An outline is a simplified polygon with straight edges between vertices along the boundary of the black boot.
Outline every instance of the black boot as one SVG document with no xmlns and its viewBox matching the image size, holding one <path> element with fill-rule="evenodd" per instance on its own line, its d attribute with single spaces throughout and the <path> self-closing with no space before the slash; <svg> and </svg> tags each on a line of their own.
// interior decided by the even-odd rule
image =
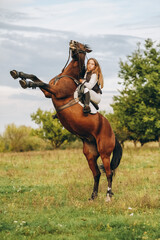
<svg viewBox="0 0 160 240">
<path fill-rule="evenodd" d="M 90 95 L 89 90 L 88 92 L 84 94 L 84 105 L 83 112 L 86 113 L 90 113 L 91 111 L 89 104 L 90 102 Z"/>
</svg>

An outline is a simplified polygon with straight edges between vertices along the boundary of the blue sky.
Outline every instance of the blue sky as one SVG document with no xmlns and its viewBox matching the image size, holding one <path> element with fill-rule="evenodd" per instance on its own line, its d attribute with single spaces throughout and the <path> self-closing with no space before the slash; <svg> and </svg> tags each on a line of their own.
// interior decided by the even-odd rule
<svg viewBox="0 0 160 240">
<path fill-rule="evenodd" d="M 0 96 L 0 110 L 1 114 L 0 125 L 0 132 L 3 132 L 6 125 L 13 122 L 17 125 L 22 125 L 35 126 L 30 118 L 30 114 L 35 112 L 39 106 L 44 110 L 49 110 L 53 109 L 51 100 L 45 99 L 40 90 L 21 89 L 17 81 L 12 80 L 8 72 L 13 69 L 35 74 L 46 82 L 59 73 L 63 67 L 68 57 L 68 44 L 71 39 L 80 41 L 89 44 L 93 51 L 88 57 L 96 57 L 101 65 L 105 82 L 103 97 L 100 106 L 101 110 L 111 111 L 110 103 L 112 103 L 112 97 L 116 94 L 119 87 L 118 82 L 119 60 L 124 59 L 136 49 L 137 42 L 144 42 L 145 39 L 150 38 L 155 41 L 159 41 L 160 37 L 160 4 L 159 0 L 136 0 L 132 1 L 124 0 L 99 0 L 95 1 L 87 0 L 67 1 L 49 0 L 1 0 L 0 3 Z"/>
</svg>

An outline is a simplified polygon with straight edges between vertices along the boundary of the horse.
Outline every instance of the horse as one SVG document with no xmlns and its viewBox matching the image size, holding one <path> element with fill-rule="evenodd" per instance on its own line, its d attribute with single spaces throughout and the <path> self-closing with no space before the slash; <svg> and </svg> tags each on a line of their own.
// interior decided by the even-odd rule
<svg viewBox="0 0 160 240">
<path fill-rule="evenodd" d="M 89 167 L 92 171 L 94 182 L 93 189 L 91 195 L 90 200 L 94 200 L 98 195 L 99 182 L 101 174 L 100 167 L 97 163 L 97 159 L 101 156 L 103 169 L 105 171 L 108 183 L 108 187 L 106 193 L 106 201 L 109 202 L 113 194 L 112 189 L 112 180 L 115 170 L 119 166 L 122 155 L 122 148 L 115 135 L 108 120 L 100 113 L 84 115 L 83 108 L 79 103 L 79 99 L 74 99 L 74 93 L 80 83 L 79 80 L 84 74 L 84 69 L 86 53 L 90 53 L 92 50 L 87 44 L 83 44 L 73 40 L 71 40 L 69 44 L 69 51 L 72 58 L 70 62 L 68 60 L 61 73 L 50 80 L 49 83 L 45 83 L 36 76 L 32 74 L 28 74 L 14 70 L 10 71 L 11 76 L 15 79 L 20 78 L 19 82 L 22 88 L 34 88 L 38 87 L 44 94 L 46 98 L 51 98 L 54 106 L 57 112 L 57 116 L 63 126 L 73 134 L 77 135 L 83 141 L 83 152 L 88 162 Z M 112 153 L 112 159 L 110 159 Z"/>
</svg>

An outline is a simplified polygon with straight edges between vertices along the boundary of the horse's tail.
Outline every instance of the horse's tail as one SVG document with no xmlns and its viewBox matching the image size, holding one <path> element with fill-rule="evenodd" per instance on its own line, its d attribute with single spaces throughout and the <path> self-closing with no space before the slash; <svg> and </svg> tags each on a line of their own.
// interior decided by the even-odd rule
<svg viewBox="0 0 160 240">
<path fill-rule="evenodd" d="M 120 144 L 116 138 L 115 139 L 115 147 L 113 151 L 113 154 L 110 165 L 112 171 L 113 170 L 114 170 L 119 166 L 121 158 L 122 158 L 122 148 Z"/>
</svg>

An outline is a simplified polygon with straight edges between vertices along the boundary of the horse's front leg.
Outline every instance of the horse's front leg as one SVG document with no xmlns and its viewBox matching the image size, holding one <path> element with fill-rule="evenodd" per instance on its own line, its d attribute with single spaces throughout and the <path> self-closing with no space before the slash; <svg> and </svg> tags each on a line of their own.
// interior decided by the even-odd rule
<svg viewBox="0 0 160 240">
<path fill-rule="evenodd" d="M 22 88 L 34 88 L 39 87 L 42 89 L 40 90 L 44 93 L 45 97 L 50 98 L 51 98 L 52 94 L 46 90 L 40 87 L 44 87 L 44 86 L 48 84 L 46 84 L 34 75 L 32 74 L 28 74 L 21 72 L 15 71 L 17 70 L 13 70 L 9 72 L 14 79 L 21 78 L 21 80 L 19 80 L 19 82 Z M 29 79 L 33 81 L 28 81 L 25 79 Z"/>
</svg>

